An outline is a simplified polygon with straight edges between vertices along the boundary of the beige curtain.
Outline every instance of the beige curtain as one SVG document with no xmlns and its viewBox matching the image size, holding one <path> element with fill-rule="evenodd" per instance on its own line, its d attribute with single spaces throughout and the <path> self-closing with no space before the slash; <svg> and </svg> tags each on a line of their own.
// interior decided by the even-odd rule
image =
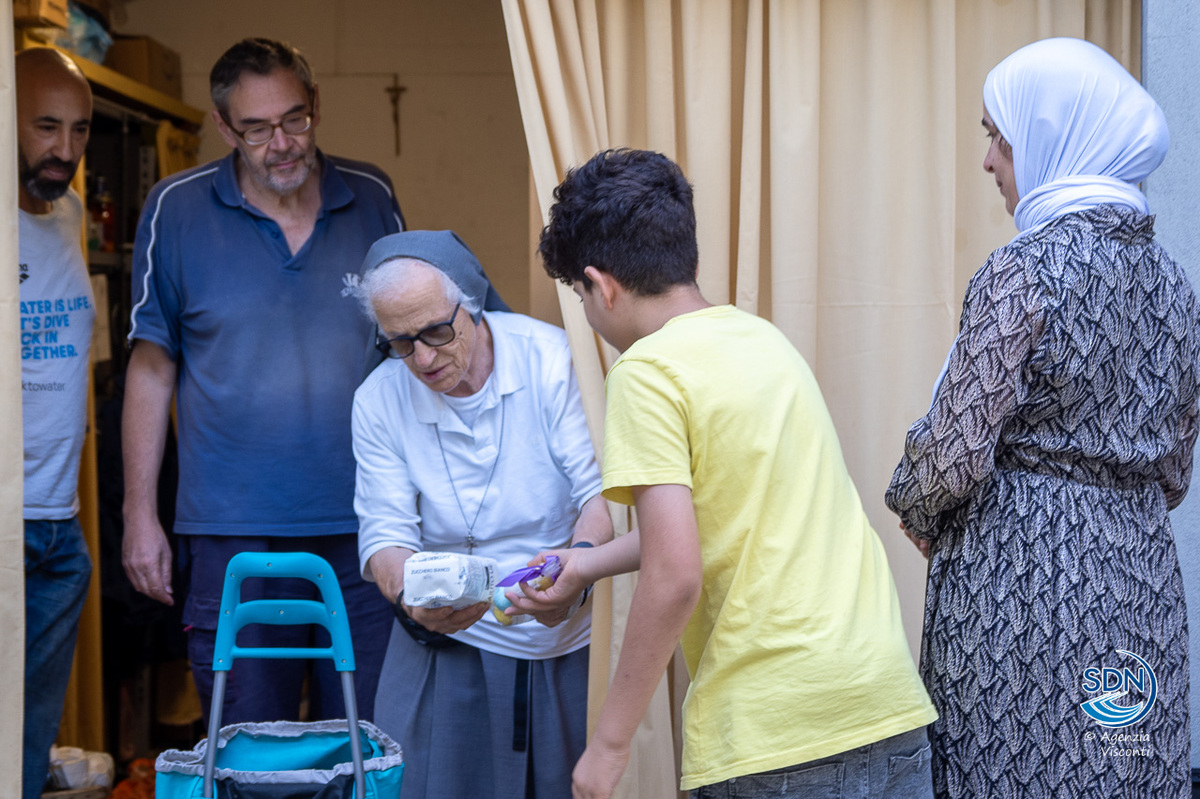
<svg viewBox="0 0 1200 799">
<path fill-rule="evenodd" d="M 0 659 L 0 706 L 6 710 L 0 717 L 0 773 L 5 776 L 2 784 L 15 786 L 0 793 L 14 798 L 20 794 L 23 711 L 24 641 L 23 496 L 22 403 L 20 382 L 19 319 L 19 285 L 14 268 L 18 261 L 18 237 L 14 69 L 13 64 L 14 43 L 11 22 L 0 25 L 0 197 L 0 207 L 7 210 L 0 215 L 0 263 L 8 264 L 0 281 L 0 375 L 5 376 L 0 381 L 0 638 L 5 642 L 4 655 Z M 5 22 L 12 18 L 11 0 L 0 0 L 0 14 Z"/>
<path fill-rule="evenodd" d="M 530 151 L 535 193 L 543 219 L 549 208 L 550 194 L 566 168 L 613 144 L 609 136 L 600 50 L 598 8 L 588 3 L 505 2 L 503 6 L 525 129 Z M 676 789 L 678 759 L 674 743 L 671 708 L 673 692 L 664 675 L 635 738 L 628 769 L 618 788 L 618 796 L 670 796 Z M 637 576 L 623 575 L 600 584 L 595 591 L 590 669 L 588 730 L 592 731 L 620 650 L 628 608 Z M 569 337 L 591 433 L 598 453 L 602 439 L 604 402 L 603 375 L 616 353 L 593 334 L 565 286 L 557 286 L 564 327 Z M 622 509 L 610 505 L 618 535 L 630 529 L 630 518 Z M 657 99 L 670 101 L 670 81 L 660 86 L 667 91 Z M 621 53 L 618 61 L 639 60 L 637 54 Z M 669 24 L 669 14 L 659 14 L 656 22 Z M 611 42 L 622 47 L 628 42 L 616 37 Z M 626 105 L 620 104 L 617 110 L 623 117 Z M 618 13 L 627 10 L 615 3 Z M 662 149 L 670 142 L 667 134 Z"/>
<path fill-rule="evenodd" d="M 925 567 L 881 502 L 908 426 L 928 405 L 931 386 L 954 334 L 965 282 L 991 251 L 1016 233 L 991 178 L 982 172 L 981 86 L 987 71 L 1012 50 L 1035 39 L 1058 35 L 1085 37 L 1102 45 L 1131 69 L 1140 61 L 1140 3 L 1135 0 L 1012 0 L 1003 4 L 948 0 L 503 0 L 505 17 L 538 203 L 544 217 L 554 188 L 567 168 L 610 146 L 650 147 L 677 159 L 695 186 L 701 254 L 700 284 L 710 302 L 729 302 L 770 319 L 785 332 L 814 368 L 841 436 L 845 456 L 865 506 L 888 551 L 914 652 L 919 641 Z M 560 287 L 561 312 L 572 343 L 594 437 L 602 438 L 603 372 L 613 353 L 599 350 L 576 302 Z M 657 762 L 671 737 L 656 703 L 635 752 L 623 796 L 666 796 Z M 601 681 L 616 656 L 630 583 L 615 583 L 611 625 L 595 624 L 592 677 Z M 603 686 L 591 686 L 594 700 L 603 696 Z"/>
</svg>

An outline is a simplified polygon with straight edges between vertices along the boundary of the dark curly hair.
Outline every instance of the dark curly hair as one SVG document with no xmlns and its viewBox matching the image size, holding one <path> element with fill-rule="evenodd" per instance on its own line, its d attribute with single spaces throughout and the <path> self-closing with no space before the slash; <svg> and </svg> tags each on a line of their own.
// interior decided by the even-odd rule
<svg viewBox="0 0 1200 799">
<path fill-rule="evenodd" d="M 698 251 L 692 187 L 677 164 L 658 152 L 629 149 L 610 149 L 597 154 L 585 164 L 570 170 L 553 194 L 555 201 L 540 239 L 539 250 L 546 273 L 570 286 L 579 281 L 588 290 L 592 283 L 584 274 L 584 267 L 592 266 L 613 276 L 624 288 L 638 295 L 659 295 L 674 286 L 695 283 L 698 261 Z"/>
</svg>

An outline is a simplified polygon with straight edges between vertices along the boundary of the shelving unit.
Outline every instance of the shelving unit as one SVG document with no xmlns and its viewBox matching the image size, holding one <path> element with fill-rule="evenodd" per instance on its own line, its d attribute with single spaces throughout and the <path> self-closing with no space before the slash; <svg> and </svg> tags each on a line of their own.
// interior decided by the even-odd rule
<svg viewBox="0 0 1200 799">
<path fill-rule="evenodd" d="M 198 132 L 206 115 L 205 111 L 188 105 L 173 97 L 106 67 L 67 51 L 61 50 L 76 63 L 91 84 L 95 95 L 115 100 L 133 111 L 140 111 L 158 119 L 167 118 L 178 126 L 193 133 Z M 29 29 L 17 29 L 16 34 L 16 50 L 33 46 L 54 46 L 43 39 L 31 33 Z"/>
</svg>

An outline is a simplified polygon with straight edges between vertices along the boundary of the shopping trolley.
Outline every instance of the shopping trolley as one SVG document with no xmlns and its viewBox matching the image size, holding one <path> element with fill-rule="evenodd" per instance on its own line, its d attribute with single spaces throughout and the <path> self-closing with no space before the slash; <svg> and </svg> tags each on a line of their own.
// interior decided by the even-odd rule
<svg viewBox="0 0 1200 799">
<path fill-rule="evenodd" d="M 323 799 L 394 799 L 399 796 L 404 763 L 400 746 L 372 723 L 358 720 L 353 678 L 355 664 L 348 621 L 336 574 L 328 562 L 312 553 L 245 553 L 234 555 L 227 566 L 217 630 L 213 665 L 214 683 L 207 738 L 192 751 L 167 750 L 156 759 L 156 799 L 193 799 L 319 796 Z M 347 719 L 343 721 L 243 723 L 220 727 L 227 675 L 237 658 L 331 658 L 341 676 Z M 237 632 L 247 624 L 318 624 L 329 630 L 331 647 L 241 647 L 236 644 Z M 256 600 L 240 603 L 242 581 L 251 577 L 308 579 L 316 585 L 323 600 Z"/>
</svg>

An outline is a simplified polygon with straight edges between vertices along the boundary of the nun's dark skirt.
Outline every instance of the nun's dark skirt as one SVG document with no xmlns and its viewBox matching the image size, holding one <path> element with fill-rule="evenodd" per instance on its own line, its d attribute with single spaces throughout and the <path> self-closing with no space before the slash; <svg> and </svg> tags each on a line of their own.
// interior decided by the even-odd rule
<svg viewBox="0 0 1200 799">
<path fill-rule="evenodd" d="M 523 661 L 460 644 L 441 649 L 422 647 L 395 623 L 382 669 L 375 705 L 375 723 L 402 745 L 405 763 L 402 793 L 404 799 L 456 799 L 470 797 L 494 797 L 498 799 L 560 799 L 571 794 L 571 773 L 586 744 L 588 647 L 553 659 Z"/>
</svg>

